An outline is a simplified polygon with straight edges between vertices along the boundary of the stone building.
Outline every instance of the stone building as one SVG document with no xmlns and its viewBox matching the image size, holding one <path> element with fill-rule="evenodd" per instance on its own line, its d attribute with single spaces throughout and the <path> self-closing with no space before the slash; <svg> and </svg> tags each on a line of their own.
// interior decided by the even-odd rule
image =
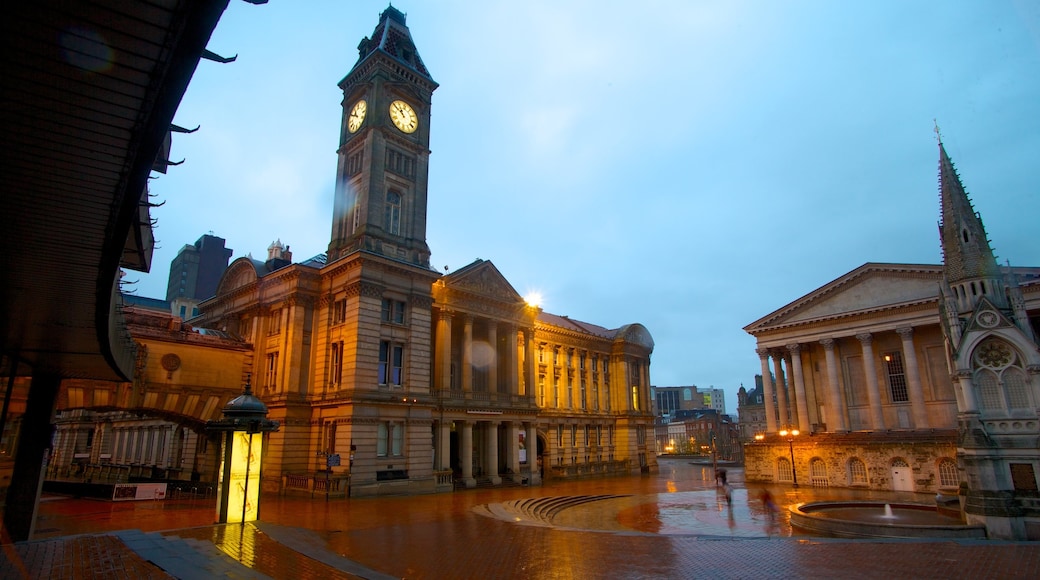
<svg viewBox="0 0 1040 580">
<path fill-rule="evenodd" d="M 738 420 L 740 437 L 741 441 L 746 443 L 754 440 L 756 434 L 765 433 L 767 428 L 764 399 L 762 392 L 762 380 L 761 375 L 755 375 L 756 386 L 749 391 L 742 385 L 738 391 Z"/>
<path fill-rule="evenodd" d="M 266 446 L 264 488 L 276 490 L 325 470 L 337 477 L 348 475 L 351 494 L 418 493 L 507 481 L 537 483 L 544 475 L 564 477 L 655 469 L 648 365 L 654 342 L 644 327 L 635 323 L 612 330 L 544 312 L 524 301 L 491 263 L 482 259 L 444 276 L 430 268 L 426 233 L 431 97 L 437 87 L 418 54 L 402 13 L 390 6 L 381 15 L 372 37 L 361 40 L 358 60 L 339 85 L 343 92 L 343 111 L 331 240 L 327 254 L 299 263 L 238 259 L 228 267 L 213 298 L 201 304 L 198 325 L 225 330 L 249 343 L 254 361 L 254 388 L 281 426 Z"/>
<path fill-rule="evenodd" d="M 1040 268 L 1000 267 L 995 259 L 980 218 L 973 208 L 940 141 L 941 238 L 943 265 L 868 263 L 745 327 L 756 339 L 761 364 L 766 421 L 765 440 L 746 446 L 747 480 L 785 482 L 794 479 L 814 485 L 963 495 L 966 520 L 986 524 L 991 537 L 1040 538 L 1040 512 L 1036 500 L 1040 453 L 1037 409 L 1040 402 L 1040 357 L 1035 336 L 1040 312 Z M 799 436 L 780 437 L 779 430 L 798 429 Z"/>
<path fill-rule="evenodd" d="M 54 421 L 53 447 L 47 470 L 47 480 L 83 478 L 96 482 L 125 482 L 134 479 L 153 479 L 167 481 L 214 481 L 219 459 L 219 443 L 211 440 L 205 429 L 205 422 L 220 418 L 224 404 L 240 394 L 250 366 L 251 353 L 246 344 L 221 332 L 190 327 L 163 307 L 165 302 L 158 307 L 128 306 L 123 309 L 128 329 L 136 344 L 137 358 L 132 382 L 118 382 L 83 379 L 65 379 L 60 390 Z"/>
</svg>

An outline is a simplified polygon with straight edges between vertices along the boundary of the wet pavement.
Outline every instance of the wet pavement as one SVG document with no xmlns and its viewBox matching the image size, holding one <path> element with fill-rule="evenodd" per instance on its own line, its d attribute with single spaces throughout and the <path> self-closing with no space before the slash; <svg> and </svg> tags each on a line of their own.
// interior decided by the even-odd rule
<svg viewBox="0 0 1040 580">
<path fill-rule="evenodd" d="M 472 490 L 424 496 L 340 499 L 263 496 L 260 522 L 244 525 L 214 525 L 214 499 L 119 503 L 63 498 L 42 502 L 34 541 L 3 546 L 0 577 L 129 578 L 146 577 L 211 578 L 653 578 L 886 578 L 1040 578 L 1040 544 L 1021 542 L 930 540 L 837 540 L 798 535 L 791 531 L 784 508 L 774 520 L 758 498 L 763 487 L 745 486 L 740 469 L 730 469 L 731 502 L 717 489 L 711 468 L 676 459 L 660 459 L 660 474 L 556 483 L 541 486 Z M 777 486 L 768 488 L 780 506 L 821 499 L 864 499 L 929 503 L 932 496 Z M 558 505 L 567 505 L 548 518 L 538 506 Z"/>
</svg>

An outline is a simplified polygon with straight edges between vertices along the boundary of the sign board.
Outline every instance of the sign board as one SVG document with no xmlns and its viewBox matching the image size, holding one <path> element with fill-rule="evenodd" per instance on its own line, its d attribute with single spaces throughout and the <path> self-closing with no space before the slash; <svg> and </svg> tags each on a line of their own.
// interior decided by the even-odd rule
<svg viewBox="0 0 1040 580">
<path fill-rule="evenodd" d="M 115 484 L 113 494 L 112 501 L 128 501 L 157 500 L 166 499 L 167 483 L 129 483 L 127 484 Z"/>
<path fill-rule="evenodd" d="M 332 454 L 327 456 L 327 467 L 331 468 L 332 467 L 336 467 L 341 465 L 341 456 L 338 454 Z"/>
</svg>

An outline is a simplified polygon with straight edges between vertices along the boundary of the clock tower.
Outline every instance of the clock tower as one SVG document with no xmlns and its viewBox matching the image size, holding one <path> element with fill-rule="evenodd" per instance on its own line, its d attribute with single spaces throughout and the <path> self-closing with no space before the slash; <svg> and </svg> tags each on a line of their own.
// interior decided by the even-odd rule
<svg viewBox="0 0 1040 580">
<path fill-rule="evenodd" d="M 328 254 L 329 263 L 358 251 L 366 251 L 428 269 L 430 253 L 426 240 L 430 110 L 432 94 L 437 87 L 417 52 L 402 12 L 391 6 L 380 14 L 379 22 L 371 37 L 360 41 L 358 61 L 339 84 L 344 93 L 332 231 Z"/>
</svg>

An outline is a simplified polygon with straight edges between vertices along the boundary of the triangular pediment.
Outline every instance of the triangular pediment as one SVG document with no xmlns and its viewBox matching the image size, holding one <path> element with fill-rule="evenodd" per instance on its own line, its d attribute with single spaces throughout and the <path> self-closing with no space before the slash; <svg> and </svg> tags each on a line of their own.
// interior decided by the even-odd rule
<svg viewBox="0 0 1040 580">
<path fill-rule="evenodd" d="M 454 290 L 480 295 L 482 297 L 510 303 L 521 303 L 525 301 L 490 261 L 478 260 L 473 263 L 443 277 L 442 280 L 447 288 Z"/>
<path fill-rule="evenodd" d="M 787 326 L 845 316 L 888 310 L 918 303 L 937 300 L 939 295 L 939 285 L 942 275 L 942 266 L 936 265 L 868 263 L 779 309 L 746 327 L 746 331 L 753 334 L 775 327 Z"/>
</svg>

